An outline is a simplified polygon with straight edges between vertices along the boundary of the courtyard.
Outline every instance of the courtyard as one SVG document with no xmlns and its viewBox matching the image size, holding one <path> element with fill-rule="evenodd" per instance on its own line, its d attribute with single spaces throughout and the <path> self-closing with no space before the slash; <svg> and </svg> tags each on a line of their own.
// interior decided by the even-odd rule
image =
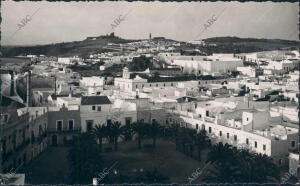
<svg viewBox="0 0 300 186">
<path fill-rule="evenodd" d="M 106 152 L 102 153 L 102 157 L 105 169 L 111 171 L 104 177 L 110 177 L 121 174 L 130 177 L 137 177 L 145 171 L 152 171 L 156 168 L 161 176 L 162 175 L 168 178 L 167 183 L 188 183 L 188 179 L 197 169 L 201 169 L 204 165 L 206 157 L 206 151 L 202 151 L 202 161 L 200 162 L 182 153 L 175 150 L 175 144 L 171 142 L 159 139 L 158 139 L 156 148 L 143 147 L 140 151 L 137 147 L 137 141 L 120 142 L 118 152 Z M 22 171 L 26 173 L 25 182 L 27 184 L 69 184 L 69 163 L 67 157 L 68 151 L 68 147 L 49 147 L 49 148 L 29 164 L 25 166 Z M 141 144 L 151 144 L 153 140 L 149 139 L 144 139 Z M 199 183 L 201 178 L 199 177 L 192 183 Z M 113 144 L 105 144 L 104 147 L 109 147 Z M 99 183 L 106 181 L 105 179 L 99 181 Z"/>
</svg>

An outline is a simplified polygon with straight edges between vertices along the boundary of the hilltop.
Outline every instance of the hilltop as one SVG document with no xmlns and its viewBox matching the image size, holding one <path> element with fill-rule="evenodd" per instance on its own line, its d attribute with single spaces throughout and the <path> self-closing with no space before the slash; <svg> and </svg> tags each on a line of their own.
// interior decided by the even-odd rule
<svg viewBox="0 0 300 186">
<path fill-rule="evenodd" d="M 205 43 L 210 44 L 215 44 L 220 47 L 216 48 L 222 52 L 240 53 L 253 52 L 265 51 L 276 50 L 291 50 L 289 49 L 295 50 L 299 49 L 299 46 L 300 42 L 298 41 L 285 40 L 277 39 L 265 39 L 249 38 L 227 37 L 214 37 L 212 38 L 204 39 Z M 218 52 L 220 51 L 216 51 L 214 52 Z"/>
<path fill-rule="evenodd" d="M 87 55 L 88 53 L 93 52 L 109 51 L 109 49 L 102 48 L 109 43 L 113 43 L 118 44 L 133 42 L 138 40 L 129 40 L 118 37 L 112 34 L 110 35 L 94 37 L 88 37 L 84 40 L 81 41 L 67 42 L 52 44 L 43 45 L 29 46 L 2 46 L 2 52 L 4 57 L 10 57 L 25 54 L 34 54 L 36 55 L 43 54 L 47 56 L 72 56 L 76 55 L 81 56 Z"/>
<path fill-rule="evenodd" d="M 43 54 L 47 56 L 75 56 L 75 55 L 83 57 L 88 55 L 91 53 L 100 52 L 115 51 L 108 47 L 107 48 L 108 43 L 123 44 L 136 41 L 142 41 L 140 40 L 130 40 L 121 38 L 117 36 L 113 34 L 103 36 L 93 37 L 87 37 L 86 39 L 81 41 L 67 42 L 53 44 L 30 46 L 2 46 L 2 52 L 4 57 L 9 57 L 16 56 L 24 54 Z M 202 46 L 198 48 L 208 54 L 215 53 L 241 53 L 254 52 L 276 50 L 286 50 L 290 49 L 294 50 L 298 50 L 300 42 L 298 41 L 283 40 L 277 39 L 263 39 L 249 38 L 227 37 L 212 37 L 214 38 L 203 39 L 208 46 Z M 162 42 L 174 41 L 163 37 L 157 37 L 152 39 L 154 40 Z M 194 47 L 184 45 L 179 48 L 190 49 L 194 48 Z"/>
</svg>

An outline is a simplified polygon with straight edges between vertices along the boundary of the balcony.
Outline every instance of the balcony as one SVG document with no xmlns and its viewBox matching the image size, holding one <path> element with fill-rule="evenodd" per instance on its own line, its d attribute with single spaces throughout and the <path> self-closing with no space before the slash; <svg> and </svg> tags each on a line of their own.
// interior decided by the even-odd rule
<svg viewBox="0 0 300 186">
<path fill-rule="evenodd" d="M 49 131 L 50 134 L 57 133 L 80 133 L 81 132 L 81 128 L 76 128 L 78 129 L 71 129 L 73 130 L 68 129 L 56 130 L 58 129 L 53 129 Z"/>
<path fill-rule="evenodd" d="M 7 153 L 3 152 L 2 157 L 2 163 L 3 163 L 7 160 L 13 156 L 17 155 L 15 154 L 20 154 L 20 152 L 24 150 L 30 143 L 30 139 L 27 139 L 13 150 L 8 151 Z"/>
</svg>

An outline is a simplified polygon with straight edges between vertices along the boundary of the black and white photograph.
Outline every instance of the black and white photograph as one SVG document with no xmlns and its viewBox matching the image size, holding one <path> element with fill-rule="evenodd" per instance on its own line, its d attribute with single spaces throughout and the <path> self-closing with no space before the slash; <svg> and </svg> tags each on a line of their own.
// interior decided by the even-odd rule
<svg viewBox="0 0 300 186">
<path fill-rule="evenodd" d="M 213 2 L 113 1 L 15 1 L 9 0 L 1 2 L 0 104 L 0 185 L 134 185 L 173 185 L 268 184 L 300 184 L 299 153 L 299 72 L 300 68 L 299 13 L 299 2 L 259 2 L 217 1 Z"/>
</svg>

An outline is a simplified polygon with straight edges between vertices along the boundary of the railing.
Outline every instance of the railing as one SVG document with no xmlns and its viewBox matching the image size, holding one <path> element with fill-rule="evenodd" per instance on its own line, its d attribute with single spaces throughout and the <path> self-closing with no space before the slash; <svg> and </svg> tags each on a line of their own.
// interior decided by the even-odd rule
<svg viewBox="0 0 300 186">
<path fill-rule="evenodd" d="M 3 152 L 2 157 L 2 163 L 3 163 L 7 160 L 12 156 L 15 154 L 19 154 L 19 152 L 25 149 L 30 143 L 30 139 L 25 140 L 22 144 L 21 144 L 18 146 L 13 150 L 11 150 L 6 153 Z"/>
<path fill-rule="evenodd" d="M 77 129 L 71 129 L 73 130 L 65 129 L 60 130 L 54 129 L 52 130 L 50 129 L 49 133 L 76 133 L 81 132 L 81 128 Z"/>
</svg>

